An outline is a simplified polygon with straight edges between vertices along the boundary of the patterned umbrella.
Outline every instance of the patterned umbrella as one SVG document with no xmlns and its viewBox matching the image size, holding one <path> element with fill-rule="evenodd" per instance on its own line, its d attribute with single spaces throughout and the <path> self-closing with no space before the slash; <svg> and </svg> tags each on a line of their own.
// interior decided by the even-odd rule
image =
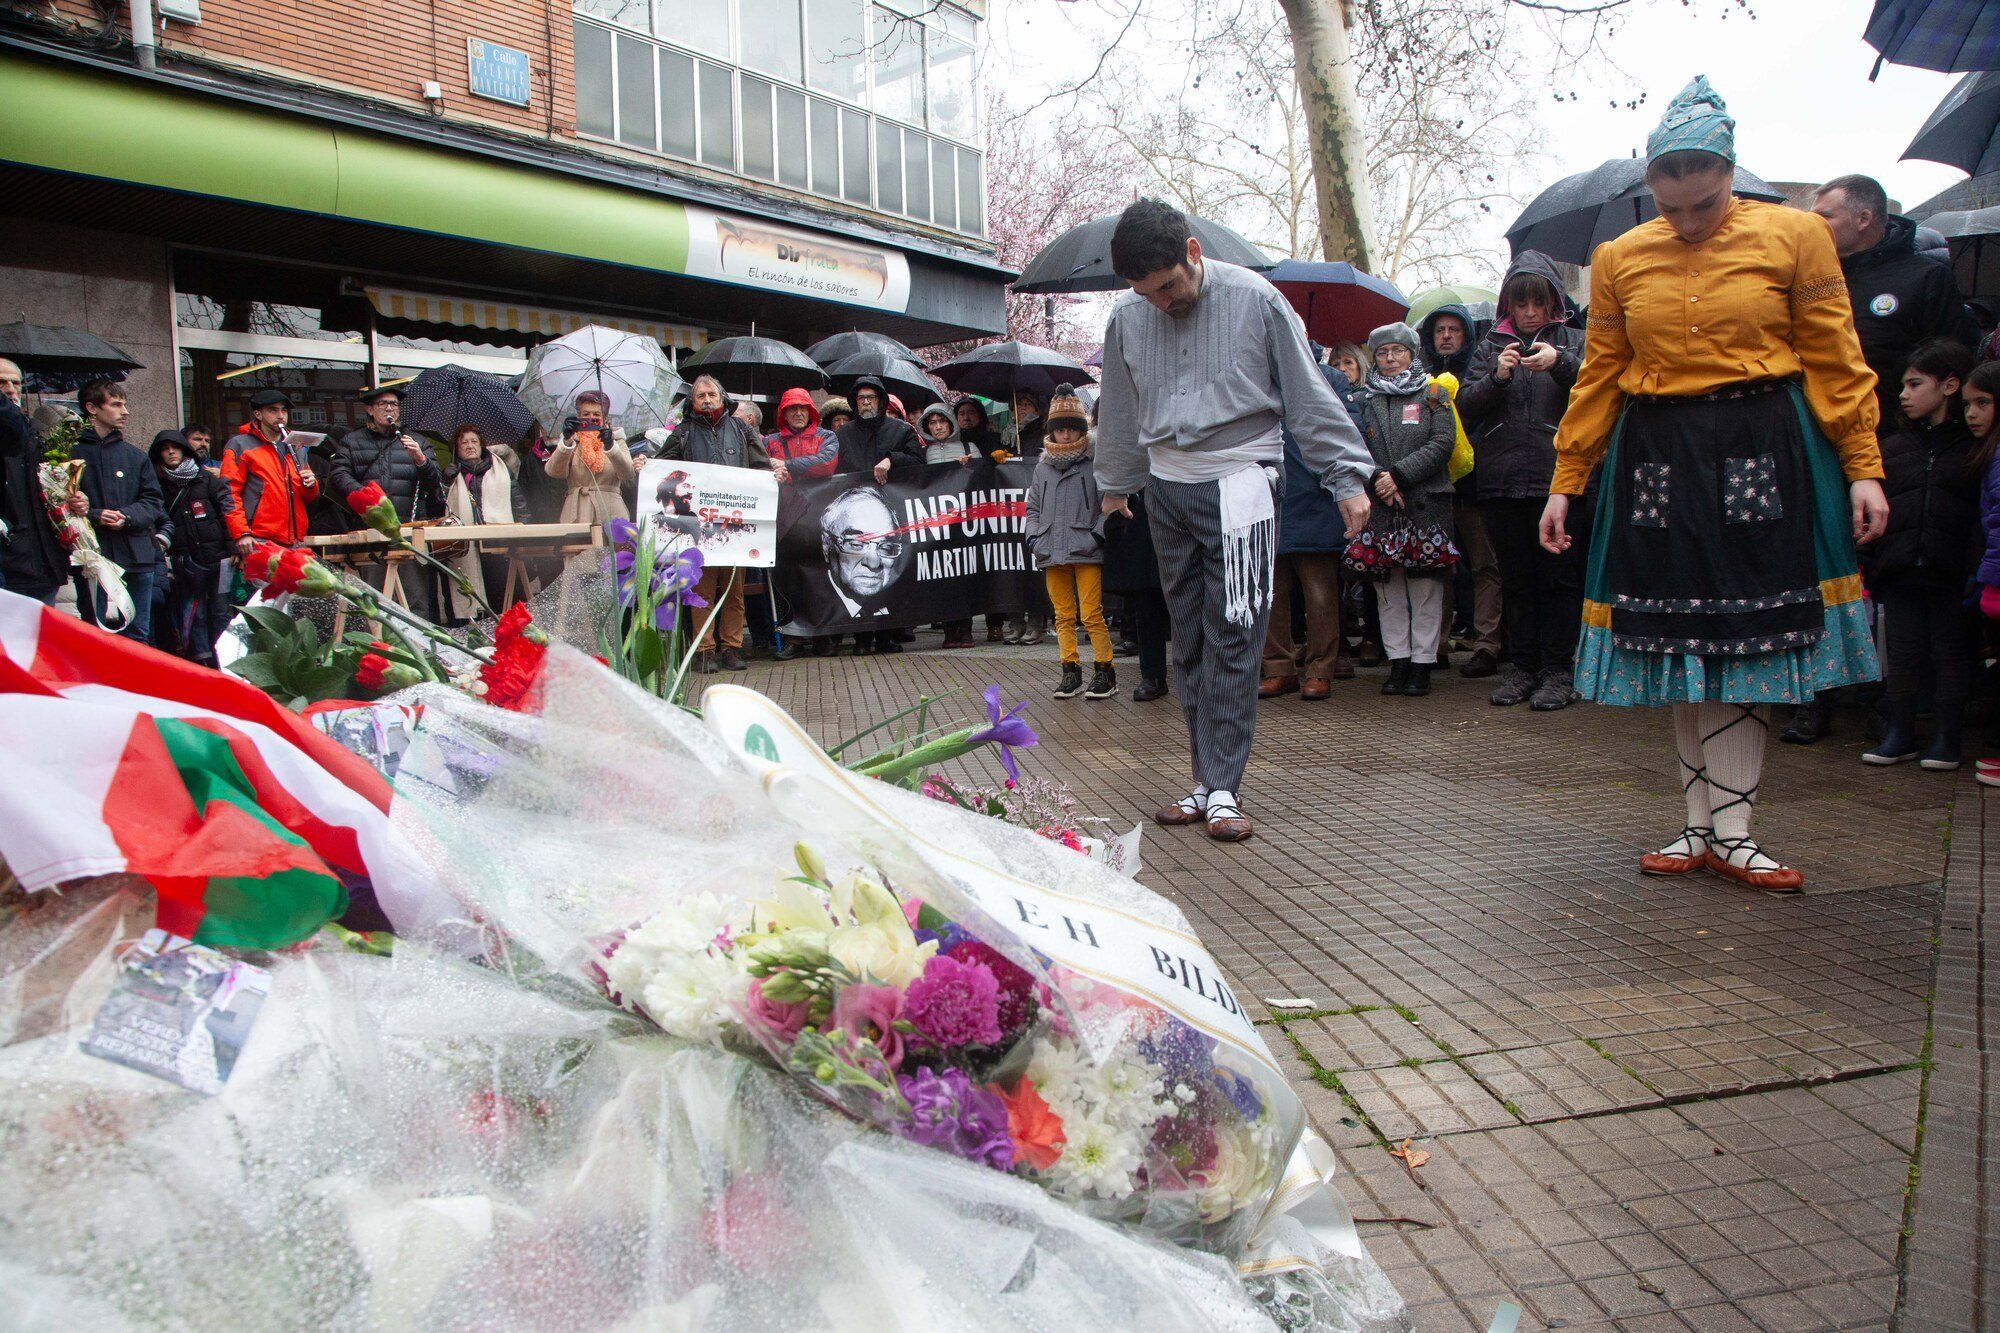
<svg viewBox="0 0 2000 1333">
<path fill-rule="evenodd" d="M 1124 290 L 1125 284 L 1111 268 L 1110 243 L 1118 218 L 1114 215 L 1079 224 L 1054 239 L 1031 259 L 1010 289 L 1018 294 L 1071 293 Z M 1260 270 L 1271 268 L 1273 262 L 1243 236 L 1220 224 L 1191 216 L 1187 220 L 1204 256 Z"/>
<path fill-rule="evenodd" d="M 1877 0 L 1864 33 L 1864 40 L 1882 54 L 1875 69 L 1885 62 L 1943 72 L 1966 73 L 2000 68 L 2000 4 L 1992 0 Z"/>
<path fill-rule="evenodd" d="M 422 371 L 406 388 L 403 415 L 405 425 L 448 440 L 462 426 L 475 426 L 488 443 L 521 444 L 536 430 L 536 418 L 500 377 L 446 365 Z"/>
<path fill-rule="evenodd" d="M 670 411 L 674 399 L 686 391 L 658 343 L 644 336 L 591 324 L 540 346 L 532 352 L 522 377 L 519 398 L 550 437 L 560 437 L 564 420 L 575 414 L 576 396 L 587 390 L 599 390 L 610 399 L 609 421 L 633 435 L 671 424 Z"/>
<path fill-rule="evenodd" d="M 800 350 L 778 340 L 754 335 L 724 338 L 710 343 L 682 364 L 688 375 L 712 374 L 729 393 L 775 397 L 792 388 L 823 389 L 827 378 L 820 366 Z"/>
<path fill-rule="evenodd" d="M 833 335 L 805 349 L 807 356 L 820 366 L 829 370 L 838 362 L 859 354 L 878 352 L 909 362 L 919 362 L 917 353 L 901 342 L 885 334 L 861 331 L 851 331 Z"/>
</svg>

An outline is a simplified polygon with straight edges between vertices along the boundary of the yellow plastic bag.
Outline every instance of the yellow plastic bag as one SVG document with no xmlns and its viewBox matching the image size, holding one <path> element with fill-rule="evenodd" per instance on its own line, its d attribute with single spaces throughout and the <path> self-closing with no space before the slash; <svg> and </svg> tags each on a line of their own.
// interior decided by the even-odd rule
<svg viewBox="0 0 2000 1333">
<path fill-rule="evenodd" d="M 1444 388 L 1453 401 L 1455 442 L 1453 450 L 1448 462 L 1448 473 L 1454 484 L 1471 472 L 1474 466 L 1474 456 L 1473 449 L 1455 407 L 1455 397 L 1459 387 L 1457 378 L 1449 373 L 1433 377 L 1430 384 Z"/>
</svg>

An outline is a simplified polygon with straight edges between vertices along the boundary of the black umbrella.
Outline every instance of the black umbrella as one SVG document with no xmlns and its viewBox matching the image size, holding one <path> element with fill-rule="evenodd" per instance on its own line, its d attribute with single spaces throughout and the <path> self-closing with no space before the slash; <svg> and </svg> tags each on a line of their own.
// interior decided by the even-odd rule
<svg viewBox="0 0 2000 1333">
<path fill-rule="evenodd" d="M 1942 235 L 1947 241 L 1961 290 L 1970 295 L 1990 296 L 2000 291 L 2000 239 L 2000 205 L 1973 210 L 1937 212 L 1925 219 L 1924 226 Z"/>
<path fill-rule="evenodd" d="M 1864 33 L 1864 40 L 1882 54 L 1875 67 L 1877 73 L 1884 62 L 1944 72 L 1972 72 L 2000 68 L 2000 5 L 1990 0 L 1877 0 Z"/>
<path fill-rule="evenodd" d="M 0 355 L 17 363 L 23 371 L 48 379 L 69 379 L 107 377 L 144 366 L 119 348 L 90 332 L 66 326 L 44 326 L 20 322 L 0 325 Z"/>
<path fill-rule="evenodd" d="M 824 370 L 802 351 L 777 340 L 753 335 L 728 337 L 710 343 L 679 365 L 682 376 L 690 381 L 698 374 L 710 374 L 730 393 L 774 397 L 791 388 L 823 389 L 827 382 Z"/>
<path fill-rule="evenodd" d="M 1053 240 L 1032 258 L 1012 286 L 1013 292 L 1026 294 L 1122 291 L 1127 284 L 1112 271 L 1109 245 L 1118 220 L 1116 215 L 1097 219 L 1075 226 Z M 1205 257 L 1260 270 L 1271 268 L 1274 263 L 1253 244 L 1226 226 L 1191 216 L 1187 219 Z"/>
<path fill-rule="evenodd" d="M 828 373 L 836 389 L 851 397 L 855 379 L 869 375 L 882 381 L 887 391 L 900 399 L 906 410 L 913 414 L 929 404 L 942 401 L 942 397 L 921 365 L 912 360 L 875 351 L 852 355 L 831 366 Z"/>
<path fill-rule="evenodd" d="M 934 368 L 931 373 L 953 390 L 1011 403 L 1016 392 L 1029 392 L 1045 399 L 1062 385 L 1080 386 L 1097 382 L 1089 369 L 1058 352 L 1012 340 L 983 346 Z"/>
<path fill-rule="evenodd" d="M 520 444 L 538 427 L 535 417 L 500 377 L 449 365 L 425 370 L 406 386 L 403 411 L 406 426 L 448 439 L 462 426 L 475 426 L 488 443 Z"/>
<path fill-rule="evenodd" d="M 806 349 L 806 355 L 819 365 L 830 370 L 838 362 L 863 353 L 882 353 L 894 358 L 913 363 L 920 361 L 917 353 L 901 342 L 885 334 L 860 331 L 851 331 L 833 335 L 818 342 Z"/>
<path fill-rule="evenodd" d="M 1587 266 L 1597 246 L 1657 216 L 1657 207 L 1644 179 L 1645 163 L 1641 159 L 1621 158 L 1560 180 L 1543 191 L 1526 207 L 1506 234 L 1514 255 L 1532 248 L 1558 261 Z M 1740 197 L 1781 202 L 1784 196 L 1754 174 L 1737 167 L 1732 189 Z"/>
<path fill-rule="evenodd" d="M 1973 73 L 1960 80 L 1937 106 L 1902 155 L 1903 160 L 1920 159 L 1957 167 L 1974 176 L 2000 169 L 2000 72 Z"/>
</svg>

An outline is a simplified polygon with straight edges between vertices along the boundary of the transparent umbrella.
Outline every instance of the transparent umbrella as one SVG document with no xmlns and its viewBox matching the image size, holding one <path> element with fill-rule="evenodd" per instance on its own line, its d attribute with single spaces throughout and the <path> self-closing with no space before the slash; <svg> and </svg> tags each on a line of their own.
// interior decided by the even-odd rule
<svg viewBox="0 0 2000 1333">
<path fill-rule="evenodd" d="M 658 343 L 641 335 L 592 324 L 539 346 L 529 357 L 518 395 L 549 437 L 560 437 L 565 419 L 574 415 L 577 397 L 589 389 L 604 393 L 610 401 L 608 420 L 631 435 L 671 424 L 671 406 L 686 390 Z"/>
</svg>

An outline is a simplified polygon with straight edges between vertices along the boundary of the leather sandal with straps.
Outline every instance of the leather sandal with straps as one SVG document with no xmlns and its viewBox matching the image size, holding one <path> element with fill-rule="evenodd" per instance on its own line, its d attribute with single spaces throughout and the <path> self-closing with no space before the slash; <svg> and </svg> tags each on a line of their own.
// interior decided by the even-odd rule
<svg viewBox="0 0 2000 1333">
<path fill-rule="evenodd" d="M 1154 815 L 1155 822 L 1165 827 L 1179 827 L 1204 822 L 1206 818 L 1206 804 L 1192 794 L 1157 810 Z"/>
<path fill-rule="evenodd" d="M 1207 834 L 1211 839 L 1221 842 L 1239 842 L 1249 839 L 1253 835 L 1252 824 L 1233 803 L 1219 802 L 1211 799 L 1207 806 L 1205 828 Z"/>
<path fill-rule="evenodd" d="M 1691 825 L 1683 828 L 1680 835 L 1663 850 L 1642 855 L 1638 867 L 1642 873 L 1655 876 L 1679 876 L 1706 869 L 1710 843 L 1714 832 L 1712 828 Z M 1673 850 L 1680 847 L 1689 848 L 1684 852 Z"/>
<path fill-rule="evenodd" d="M 1801 872 L 1772 862 L 1772 868 L 1762 869 L 1753 867 L 1755 859 L 1763 855 L 1756 843 L 1747 837 L 1712 841 L 1705 865 L 1711 872 L 1760 891 L 1782 894 L 1802 893 L 1803 877 Z M 1749 864 L 1736 865 L 1733 857 L 1747 849 Z"/>
</svg>

